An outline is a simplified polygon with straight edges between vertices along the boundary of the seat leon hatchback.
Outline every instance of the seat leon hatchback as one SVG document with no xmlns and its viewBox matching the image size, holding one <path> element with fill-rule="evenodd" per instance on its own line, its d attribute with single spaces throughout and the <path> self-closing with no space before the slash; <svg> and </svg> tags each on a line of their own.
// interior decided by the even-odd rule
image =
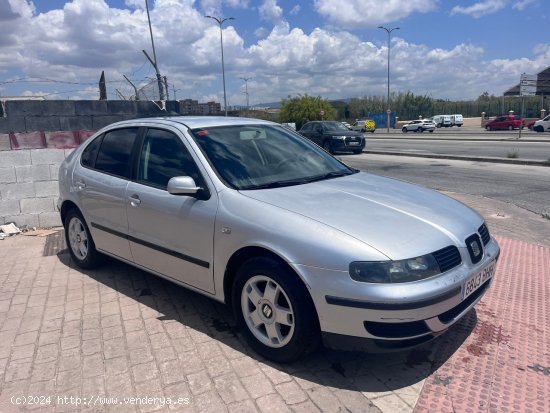
<svg viewBox="0 0 550 413">
<path fill-rule="evenodd" d="M 431 189 L 358 171 L 346 165 L 314 143 L 282 125 L 254 119 L 215 117 L 175 117 L 138 119 L 111 124 L 95 134 L 67 157 L 59 170 L 59 207 L 71 256 L 77 266 L 86 269 L 96 266 L 105 254 L 226 304 L 234 313 L 243 336 L 258 354 L 280 363 L 294 360 L 315 349 L 322 337 L 327 346 L 373 350 L 403 349 L 431 340 L 457 322 L 481 299 L 492 283 L 499 250 L 482 217 L 467 206 Z"/>
</svg>

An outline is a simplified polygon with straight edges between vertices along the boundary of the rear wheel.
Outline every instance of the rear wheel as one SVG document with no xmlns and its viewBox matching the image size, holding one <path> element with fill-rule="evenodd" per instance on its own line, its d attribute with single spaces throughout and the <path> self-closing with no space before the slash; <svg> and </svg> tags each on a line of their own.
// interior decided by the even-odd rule
<svg viewBox="0 0 550 413">
<path fill-rule="evenodd" d="M 407 133 L 408 131 L 409 130 L 405 127 L 403 127 L 402 130 L 403 133 Z"/>
<path fill-rule="evenodd" d="M 508 128 L 509 131 L 511 131 L 515 128 L 511 125 L 509 125 Z"/>
<path fill-rule="evenodd" d="M 78 267 L 85 269 L 89 269 L 97 267 L 100 263 L 102 257 L 95 247 L 95 245 L 90 232 L 85 221 L 80 212 L 75 209 L 71 209 L 66 215 L 64 223 L 66 242 L 71 256 Z"/>
<path fill-rule="evenodd" d="M 233 308 L 240 328 L 246 340 L 257 353 L 271 360 L 278 362 L 289 362 L 299 358 L 316 348 L 320 337 L 319 325 L 312 301 L 307 290 L 304 285 L 292 271 L 282 263 L 275 259 L 267 257 L 258 257 L 246 261 L 238 271 L 233 288 Z"/>
</svg>

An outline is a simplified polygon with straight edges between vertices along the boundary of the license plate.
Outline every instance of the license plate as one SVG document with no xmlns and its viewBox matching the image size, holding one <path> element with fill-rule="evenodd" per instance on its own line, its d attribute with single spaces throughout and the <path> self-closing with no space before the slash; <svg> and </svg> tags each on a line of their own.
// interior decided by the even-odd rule
<svg viewBox="0 0 550 413">
<path fill-rule="evenodd" d="M 361 143 L 359 142 L 349 142 L 348 144 L 351 146 L 357 146 Z"/>
<path fill-rule="evenodd" d="M 492 261 L 489 265 L 472 276 L 465 282 L 463 289 L 462 295 L 464 300 L 478 289 L 482 285 L 488 280 L 493 277 L 496 264 L 496 261 Z"/>
</svg>

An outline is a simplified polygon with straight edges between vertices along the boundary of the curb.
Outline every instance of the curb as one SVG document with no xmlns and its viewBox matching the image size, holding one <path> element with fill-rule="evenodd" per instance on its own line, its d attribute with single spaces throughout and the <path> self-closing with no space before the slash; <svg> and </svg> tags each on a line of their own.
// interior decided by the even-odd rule
<svg viewBox="0 0 550 413">
<path fill-rule="evenodd" d="M 410 157 L 441 159 L 458 160 L 473 161 L 493 163 L 513 164 L 520 165 L 541 166 L 550 167 L 550 161 L 523 160 L 519 159 L 500 158 L 482 157 L 477 157 L 454 155 L 424 154 L 384 151 L 377 151 L 363 150 L 362 153 L 382 155 L 388 155 Z"/>
<path fill-rule="evenodd" d="M 386 137 L 378 136 L 371 136 L 369 140 L 419 140 L 434 141 L 438 140 L 451 141 L 458 141 L 481 142 L 491 142 L 496 141 L 521 143 L 519 142 L 534 143 L 550 143 L 550 136 L 546 139 L 536 139 L 528 138 L 530 139 L 506 138 L 494 138 L 488 137 L 472 138 L 450 137 L 426 137 L 422 136 L 414 137 L 406 136 L 400 137 L 390 136 Z"/>
</svg>

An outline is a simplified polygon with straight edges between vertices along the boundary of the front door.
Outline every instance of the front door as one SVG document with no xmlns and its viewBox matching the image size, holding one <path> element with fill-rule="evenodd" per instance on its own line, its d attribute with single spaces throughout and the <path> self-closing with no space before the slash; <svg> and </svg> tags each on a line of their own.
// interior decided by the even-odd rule
<svg viewBox="0 0 550 413">
<path fill-rule="evenodd" d="M 177 176 L 191 176 L 198 186 L 205 187 L 207 184 L 197 165 L 182 141 L 178 131 L 148 128 L 145 134 L 139 156 L 135 182 L 130 182 L 126 191 L 127 213 L 129 228 L 129 238 L 133 259 L 137 264 L 184 283 L 214 294 L 213 271 L 213 242 L 215 218 L 217 210 L 217 195 L 215 191 L 210 191 L 210 199 L 202 200 L 189 196 L 170 195 L 165 188 L 170 178 Z"/>
</svg>

